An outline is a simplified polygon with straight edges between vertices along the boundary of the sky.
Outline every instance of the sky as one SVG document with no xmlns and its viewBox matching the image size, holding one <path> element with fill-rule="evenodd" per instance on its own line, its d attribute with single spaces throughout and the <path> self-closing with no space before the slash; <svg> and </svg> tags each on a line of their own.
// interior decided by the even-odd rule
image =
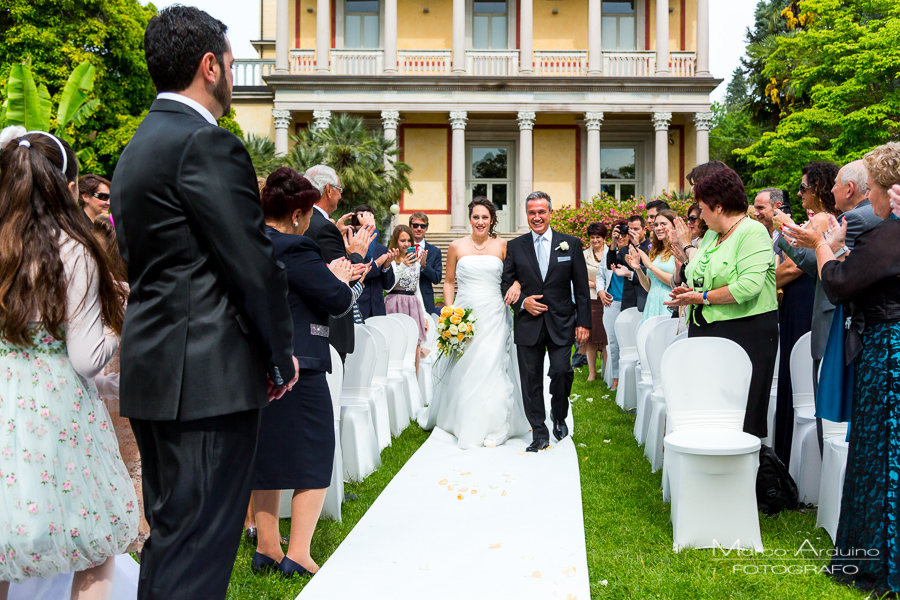
<svg viewBox="0 0 900 600">
<path fill-rule="evenodd" d="M 710 10 L 710 67 L 714 76 L 725 80 L 711 95 L 712 101 L 721 101 L 724 97 L 726 85 L 735 67 L 739 66 L 740 57 L 744 54 L 745 42 L 744 38 L 746 30 L 753 22 L 753 15 L 757 0 L 709 0 Z M 249 40 L 259 38 L 259 0 L 182 0 L 178 2 L 166 0 L 157 0 L 154 4 L 158 9 L 177 3 L 196 6 L 206 11 L 226 24 L 229 30 L 229 35 L 235 58 L 259 58 Z M 148 4 L 146 0 L 141 0 L 142 4 Z"/>
</svg>

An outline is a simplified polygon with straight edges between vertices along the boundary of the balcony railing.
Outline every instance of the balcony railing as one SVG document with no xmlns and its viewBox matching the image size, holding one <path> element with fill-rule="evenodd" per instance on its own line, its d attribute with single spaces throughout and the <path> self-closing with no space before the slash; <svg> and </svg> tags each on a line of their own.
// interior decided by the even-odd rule
<svg viewBox="0 0 900 600">
<path fill-rule="evenodd" d="M 469 50 L 466 54 L 466 70 L 469 75 L 478 76 L 513 76 L 518 75 L 519 63 L 519 50 Z"/>
<path fill-rule="evenodd" d="M 578 77 L 585 76 L 587 68 L 587 51 L 534 51 L 535 63 L 535 76 Z"/>
<path fill-rule="evenodd" d="M 450 50 L 399 50 L 397 54 L 397 73 L 407 76 L 448 76 L 452 70 L 452 54 Z M 486 77 L 515 76 L 519 74 L 519 50 L 468 50 L 466 54 L 466 75 Z M 583 77 L 587 76 L 588 56 L 586 51 L 534 51 L 534 75 L 541 77 Z M 332 49 L 329 74 L 341 75 L 376 76 L 383 74 L 383 50 L 343 49 Z M 654 52 L 605 52 L 602 56 L 602 77 L 649 77 L 656 73 L 656 56 Z M 275 61 L 270 59 L 241 59 L 235 61 L 234 85 L 241 87 L 265 85 L 264 78 L 272 74 L 275 68 Z M 310 49 L 294 49 L 289 52 L 290 75 L 310 75 L 316 73 L 315 51 Z M 670 75 L 674 77 L 694 77 L 696 56 L 694 52 L 670 52 Z"/>
</svg>

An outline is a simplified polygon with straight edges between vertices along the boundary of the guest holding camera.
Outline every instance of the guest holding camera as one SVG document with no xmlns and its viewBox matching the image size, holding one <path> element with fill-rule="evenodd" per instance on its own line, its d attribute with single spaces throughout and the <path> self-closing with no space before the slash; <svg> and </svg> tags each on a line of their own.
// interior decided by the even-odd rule
<svg viewBox="0 0 900 600">
<path fill-rule="evenodd" d="M 398 225 L 394 230 L 389 245 L 389 250 L 394 258 L 391 264 L 395 281 L 393 286 L 388 292 L 385 298 L 387 314 L 400 313 L 408 315 L 414 319 L 418 326 L 418 340 L 419 344 L 425 341 L 426 337 L 428 319 L 421 291 L 420 278 L 422 267 L 421 256 L 416 253 L 414 242 L 414 235 L 411 229 L 404 225 Z M 418 366 L 420 347 L 416 349 L 416 371 Z"/>
<path fill-rule="evenodd" d="M 368 266 L 340 258 L 327 265 L 317 244 L 303 234 L 307 228 L 320 194 L 308 181 L 290 168 L 280 167 L 269 176 L 261 198 L 268 233 L 274 247 L 276 259 L 285 265 L 288 281 L 288 299 L 294 327 L 293 345 L 299 365 L 299 378 L 293 389 L 262 411 L 253 493 L 258 533 L 258 549 L 250 565 L 254 572 L 276 569 L 284 575 L 315 573 L 319 567 L 310 555 L 310 544 L 331 478 L 335 445 L 332 402 L 325 375 L 332 369 L 329 342 L 329 316 L 339 319 L 349 313 L 362 288 L 359 282 L 351 289 L 347 283 L 363 277 Z M 291 533 L 287 555 L 282 552 L 278 523 L 281 489 L 294 489 L 291 507 Z"/>
<path fill-rule="evenodd" d="M 390 264 L 397 255 L 396 251 L 389 253 L 387 247 L 378 242 L 377 238 L 372 240 L 365 258 L 366 262 L 375 261 L 376 265 L 371 268 L 363 281 L 365 287 L 357 302 L 361 316 L 363 320 L 373 316 L 386 316 L 386 309 L 384 299 L 384 290 L 392 288 L 395 282 L 393 271 Z M 375 221 L 374 210 L 368 205 L 359 205 L 354 209 L 351 224 L 357 231 L 363 227 L 375 227 Z"/>
<path fill-rule="evenodd" d="M 650 244 L 645 235 L 645 219 L 640 215 L 631 215 L 624 226 L 620 225 L 613 229 L 611 246 L 607 256 L 607 267 L 614 273 L 623 278 L 623 286 L 621 310 L 625 310 L 632 307 L 637 307 L 639 311 L 643 312 L 647 297 L 647 292 L 641 285 L 631 266 L 627 262 L 626 258 L 629 252 L 629 246 L 633 246 L 645 253 L 649 252 Z"/>
<path fill-rule="evenodd" d="M 849 219 L 842 219 L 840 226 L 833 216 L 824 227 L 815 222 L 805 229 L 789 223 L 784 225 L 784 234 L 794 245 L 811 249 L 815 253 L 820 280 L 825 293 L 833 304 L 851 304 L 851 324 L 845 341 L 846 359 L 855 359 L 855 374 L 849 447 L 839 523 L 835 544 L 836 552 L 832 560 L 833 577 L 843 583 L 874 592 L 878 596 L 900 593 L 900 540 L 896 526 L 900 513 L 900 479 L 896 457 L 900 451 L 900 396 L 897 375 L 900 365 L 900 220 L 892 216 L 888 189 L 900 183 L 900 143 L 888 143 L 866 154 L 868 198 L 881 224 L 857 236 L 853 250 L 837 256 L 837 251 L 844 247 Z M 862 548 L 866 553 L 866 560 L 857 559 Z"/>
<path fill-rule="evenodd" d="M 778 328 L 774 255 L 771 239 L 762 223 L 747 218 L 748 204 L 744 186 L 739 176 L 732 169 L 723 169 L 705 177 L 694 186 L 694 193 L 701 207 L 701 216 L 709 228 L 698 249 L 693 252 L 685 271 L 688 284 L 673 289 L 668 306 L 690 306 L 688 337 L 722 337 L 736 342 L 747 352 L 753 366 L 743 431 L 759 437 L 767 437 L 767 410 L 778 345 Z"/>
</svg>

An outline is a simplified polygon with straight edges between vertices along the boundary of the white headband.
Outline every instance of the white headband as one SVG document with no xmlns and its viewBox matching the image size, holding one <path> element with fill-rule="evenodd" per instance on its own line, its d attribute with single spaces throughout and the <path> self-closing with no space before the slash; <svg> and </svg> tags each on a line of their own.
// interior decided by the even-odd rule
<svg viewBox="0 0 900 600">
<path fill-rule="evenodd" d="M 62 171 L 64 175 L 66 174 L 67 164 L 67 157 L 64 146 L 60 140 L 54 135 L 47 132 L 37 130 L 33 130 L 25 133 L 24 135 L 36 134 L 40 134 L 45 135 L 49 137 L 55 141 L 59 148 L 61 152 L 62 156 Z M 23 141 L 27 142 L 27 140 L 23 140 Z M 21 141 L 19 145 L 22 145 Z M 27 145 L 30 147 L 30 144 Z"/>
</svg>

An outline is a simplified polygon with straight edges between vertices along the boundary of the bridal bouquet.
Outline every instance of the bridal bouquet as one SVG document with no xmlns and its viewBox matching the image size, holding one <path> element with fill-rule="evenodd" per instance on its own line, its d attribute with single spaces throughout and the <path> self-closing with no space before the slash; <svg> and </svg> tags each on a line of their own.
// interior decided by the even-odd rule
<svg viewBox="0 0 900 600">
<path fill-rule="evenodd" d="M 474 327 L 475 320 L 471 316 L 472 310 L 455 307 L 443 307 L 438 320 L 437 330 L 438 334 L 437 344 L 439 356 L 454 356 L 458 358 L 463 354 L 465 347 L 474 335 Z"/>
</svg>

